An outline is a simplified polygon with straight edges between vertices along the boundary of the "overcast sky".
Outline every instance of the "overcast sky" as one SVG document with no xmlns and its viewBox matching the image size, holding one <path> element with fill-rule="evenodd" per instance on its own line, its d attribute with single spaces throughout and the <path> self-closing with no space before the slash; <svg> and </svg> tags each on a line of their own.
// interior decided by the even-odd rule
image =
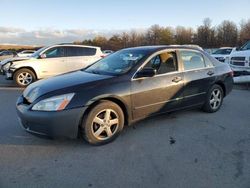
<svg viewBox="0 0 250 188">
<path fill-rule="evenodd" d="M 154 24 L 158 24 L 162 26 L 170 26 L 175 27 L 179 25 L 183 26 L 196 28 L 197 26 L 202 24 L 202 20 L 207 17 L 212 18 L 212 25 L 217 25 L 224 20 L 230 20 L 238 23 L 242 20 L 246 20 L 250 18 L 249 10 L 250 4 L 250 0 L 211 0 L 207 1 L 189 0 L 95 0 L 72 0 L 68 1 L 64 0 L 45 0 L 41 1 L 29 0 L 0 0 L 1 11 L 0 12 L 0 43 L 31 44 L 44 45 L 61 42 L 71 42 L 77 40 L 82 40 L 92 38 L 97 35 L 104 35 L 108 37 L 115 33 L 123 31 L 127 31 L 134 29 L 142 31 Z"/>
</svg>

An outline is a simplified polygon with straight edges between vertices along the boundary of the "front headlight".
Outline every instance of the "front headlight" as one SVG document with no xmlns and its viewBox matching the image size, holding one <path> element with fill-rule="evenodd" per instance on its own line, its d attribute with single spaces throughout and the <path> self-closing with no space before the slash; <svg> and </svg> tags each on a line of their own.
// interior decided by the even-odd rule
<svg viewBox="0 0 250 188">
<path fill-rule="evenodd" d="M 3 70 L 5 71 L 9 70 L 9 69 L 11 65 L 10 61 L 9 63 L 8 63 L 4 65 L 3 66 Z"/>
<path fill-rule="evenodd" d="M 35 104 L 32 108 L 32 110 L 37 111 L 59 111 L 64 110 L 71 100 L 75 94 L 73 93 L 69 93 L 64 95 L 56 96 L 42 100 Z"/>
</svg>

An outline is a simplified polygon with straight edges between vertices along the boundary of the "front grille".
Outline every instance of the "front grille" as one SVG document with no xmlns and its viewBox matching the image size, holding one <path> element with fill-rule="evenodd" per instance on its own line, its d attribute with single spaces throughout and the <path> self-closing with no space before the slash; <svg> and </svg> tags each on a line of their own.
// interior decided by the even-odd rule
<svg viewBox="0 0 250 188">
<path fill-rule="evenodd" d="M 245 66 L 245 62 L 239 61 L 231 61 L 231 64 L 237 66 Z"/>
<path fill-rule="evenodd" d="M 245 57 L 232 57 L 231 60 L 234 61 L 245 61 Z"/>
<path fill-rule="evenodd" d="M 241 57 L 240 56 L 236 57 L 232 57 L 230 62 L 232 65 L 239 66 L 245 66 L 245 62 L 246 58 L 245 57 Z"/>
</svg>

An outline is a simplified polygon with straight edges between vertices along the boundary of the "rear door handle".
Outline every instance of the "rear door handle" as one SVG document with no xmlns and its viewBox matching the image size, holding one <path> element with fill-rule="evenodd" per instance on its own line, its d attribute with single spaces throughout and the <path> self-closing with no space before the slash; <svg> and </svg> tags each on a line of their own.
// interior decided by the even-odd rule
<svg viewBox="0 0 250 188">
<path fill-rule="evenodd" d="M 177 83 L 181 81 L 183 79 L 180 77 L 175 77 L 172 79 L 172 83 L 173 82 Z"/>
<path fill-rule="evenodd" d="M 215 73 L 213 71 L 209 71 L 208 73 L 207 71 L 207 75 L 211 76 Z"/>
</svg>

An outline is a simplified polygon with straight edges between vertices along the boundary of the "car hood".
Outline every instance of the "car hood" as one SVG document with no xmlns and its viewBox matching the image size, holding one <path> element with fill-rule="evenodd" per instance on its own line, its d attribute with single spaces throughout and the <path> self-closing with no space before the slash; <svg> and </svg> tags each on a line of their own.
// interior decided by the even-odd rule
<svg viewBox="0 0 250 188">
<path fill-rule="evenodd" d="M 13 58 L 9 58 L 4 60 L 0 62 L 0 66 L 1 64 L 2 66 L 11 61 L 12 62 L 20 61 L 29 59 L 32 57 L 15 57 Z"/>
<path fill-rule="evenodd" d="M 82 71 L 75 71 L 77 72 L 73 72 L 65 74 L 50 78 L 42 80 L 41 80 L 30 85 L 24 90 L 23 95 L 30 103 L 34 102 L 36 99 L 48 93 L 64 89 L 68 92 L 74 92 L 71 90 L 67 90 L 67 88 L 71 88 L 76 86 L 85 85 L 91 84 L 93 82 L 110 78 L 114 77 L 112 76 L 95 74 L 89 73 Z"/>
<path fill-rule="evenodd" d="M 230 57 L 241 56 L 245 57 L 246 56 L 250 56 L 250 50 L 245 50 L 243 51 L 236 51 L 231 54 Z"/>
</svg>

